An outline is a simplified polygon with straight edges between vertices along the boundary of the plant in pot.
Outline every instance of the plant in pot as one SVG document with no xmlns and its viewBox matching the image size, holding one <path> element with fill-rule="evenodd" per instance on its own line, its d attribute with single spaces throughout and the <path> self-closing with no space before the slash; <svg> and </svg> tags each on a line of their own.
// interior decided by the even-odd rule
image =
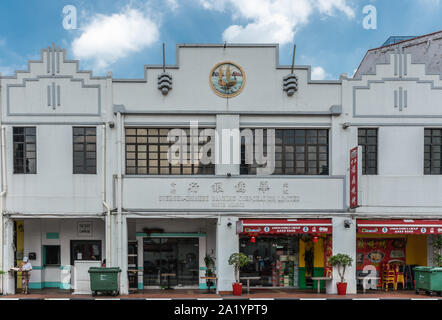
<svg viewBox="0 0 442 320">
<path fill-rule="evenodd" d="M 207 254 L 204 259 L 205 265 L 206 265 L 206 269 L 205 276 L 208 277 L 215 277 L 215 272 L 214 274 L 213 268 L 215 265 L 215 257 L 214 259 L 211 255 Z M 207 285 L 210 291 L 210 287 L 213 287 L 213 282 L 211 279 L 207 279 L 206 282 Z"/>
<path fill-rule="evenodd" d="M 337 284 L 338 295 L 345 295 L 346 293 L 347 288 L 347 284 L 345 281 L 345 274 L 346 268 L 351 266 L 353 261 L 352 257 L 348 255 L 344 254 L 338 254 L 329 258 L 329 262 L 331 266 L 336 267 L 338 268 L 338 272 L 341 280 L 341 282 Z"/>
<path fill-rule="evenodd" d="M 239 280 L 239 272 L 240 268 L 244 267 L 249 262 L 248 258 L 245 254 L 241 253 L 233 253 L 230 257 L 228 261 L 229 265 L 234 265 L 235 279 L 236 282 L 232 284 L 233 288 L 233 291 L 234 295 L 239 296 L 242 294 L 242 285 Z"/>
</svg>

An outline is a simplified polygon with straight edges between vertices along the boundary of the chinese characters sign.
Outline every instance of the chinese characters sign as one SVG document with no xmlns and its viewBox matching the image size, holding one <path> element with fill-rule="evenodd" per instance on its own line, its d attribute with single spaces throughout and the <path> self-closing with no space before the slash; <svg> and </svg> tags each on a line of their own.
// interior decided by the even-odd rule
<svg viewBox="0 0 442 320">
<path fill-rule="evenodd" d="M 358 197 L 358 146 L 350 151 L 350 208 L 353 209 L 358 207 L 359 206 Z"/>
</svg>

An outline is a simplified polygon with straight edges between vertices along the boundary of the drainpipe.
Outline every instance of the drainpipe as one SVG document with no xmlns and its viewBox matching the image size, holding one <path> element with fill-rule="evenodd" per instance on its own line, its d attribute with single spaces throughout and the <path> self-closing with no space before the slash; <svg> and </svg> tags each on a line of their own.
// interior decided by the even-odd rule
<svg viewBox="0 0 442 320">
<path fill-rule="evenodd" d="M 103 125 L 102 128 L 102 184 L 103 182 L 102 189 L 102 203 L 106 210 L 106 266 L 111 266 L 111 251 L 110 247 L 111 239 L 110 230 L 111 224 L 110 220 L 111 216 L 111 211 L 110 207 L 107 202 L 107 196 L 106 189 L 107 191 L 106 177 L 107 173 L 106 150 L 106 125 Z"/>
<path fill-rule="evenodd" d="M 120 112 L 118 112 L 117 115 L 118 130 L 117 145 L 118 162 L 117 183 L 117 235 L 118 233 L 117 240 L 117 265 L 121 268 L 123 264 L 122 249 L 122 189 L 122 130 L 123 124 L 122 117 Z"/>
<path fill-rule="evenodd" d="M 0 270 L 4 271 L 4 262 L 3 260 L 4 252 L 3 248 L 4 246 L 4 198 L 7 192 L 6 166 L 6 155 L 5 132 L 5 128 L 3 125 L 1 128 L 1 156 L 2 188 L 0 194 Z M 0 294 L 3 294 L 3 275 L 0 275 Z"/>
</svg>

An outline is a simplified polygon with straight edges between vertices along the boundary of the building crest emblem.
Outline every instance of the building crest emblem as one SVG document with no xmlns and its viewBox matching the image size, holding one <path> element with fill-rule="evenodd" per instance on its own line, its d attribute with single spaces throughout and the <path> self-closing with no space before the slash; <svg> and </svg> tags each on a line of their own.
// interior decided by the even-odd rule
<svg viewBox="0 0 442 320">
<path fill-rule="evenodd" d="M 231 98 L 236 96 L 240 94 L 244 87 L 246 82 L 245 74 L 242 68 L 238 65 L 232 62 L 227 61 L 219 63 L 213 67 L 210 73 L 209 79 L 210 85 L 213 91 L 219 96 L 225 98 Z"/>
</svg>

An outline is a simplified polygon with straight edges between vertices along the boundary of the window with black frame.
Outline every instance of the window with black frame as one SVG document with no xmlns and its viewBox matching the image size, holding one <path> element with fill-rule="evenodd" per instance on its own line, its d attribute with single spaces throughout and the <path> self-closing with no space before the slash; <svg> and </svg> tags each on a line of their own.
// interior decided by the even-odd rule
<svg viewBox="0 0 442 320">
<path fill-rule="evenodd" d="M 275 166 L 274 175 L 329 175 L 329 138 L 327 129 L 275 129 Z M 241 162 L 240 173 L 246 175 L 256 175 L 258 166 L 255 161 L 248 164 L 245 159 L 247 138 L 243 136 L 241 139 Z M 267 129 L 263 129 L 264 151 L 264 156 L 267 156 L 266 150 L 267 148 Z M 253 136 L 255 136 L 255 129 L 252 128 Z M 254 140 L 251 146 L 254 151 Z"/>
<path fill-rule="evenodd" d="M 377 175 L 378 171 L 377 165 L 378 141 L 378 129 L 374 128 L 367 129 L 358 129 L 358 145 L 362 147 L 362 175 Z"/>
<path fill-rule="evenodd" d="M 71 243 L 71 265 L 74 265 L 74 260 L 87 260 L 91 261 L 96 260 L 101 261 L 102 257 L 102 253 L 101 242 L 100 240 L 71 240 L 70 245 Z"/>
<path fill-rule="evenodd" d="M 14 171 L 14 174 L 36 174 L 36 127 L 13 127 L 13 139 L 14 161 L 13 167 Z"/>
<path fill-rule="evenodd" d="M 215 172 L 215 167 L 213 163 L 205 164 L 201 162 L 202 153 L 200 153 L 202 146 L 211 141 L 210 135 L 202 136 L 202 129 L 198 129 L 198 136 L 190 136 L 190 129 L 182 129 L 182 136 L 174 141 L 168 141 L 168 134 L 171 129 L 161 128 L 126 128 L 126 174 L 131 175 L 213 175 Z M 169 148 L 175 144 L 181 151 L 181 159 L 180 163 L 171 163 L 168 159 Z M 197 141 L 197 150 L 192 150 L 191 145 L 191 141 Z M 211 156 L 210 151 L 208 156 Z"/>
<path fill-rule="evenodd" d="M 43 265 L 46 266 L 58 266 L 61 264 L 60 251 L 60 246 L 58 245 L 46 245 L 44 246 L 43 247 Z"/>
<path fill-rule="evenodd" d="M 96 127 L 73 127 L 73 174 L 96 174 Z"/>
<path fill-rule="evenodd" d="M 442 129 L 425 129 L 424 146 L 424 175 L 442 175 L 442 161 L 441 157 L 442 145 Z"/>
</svg>

